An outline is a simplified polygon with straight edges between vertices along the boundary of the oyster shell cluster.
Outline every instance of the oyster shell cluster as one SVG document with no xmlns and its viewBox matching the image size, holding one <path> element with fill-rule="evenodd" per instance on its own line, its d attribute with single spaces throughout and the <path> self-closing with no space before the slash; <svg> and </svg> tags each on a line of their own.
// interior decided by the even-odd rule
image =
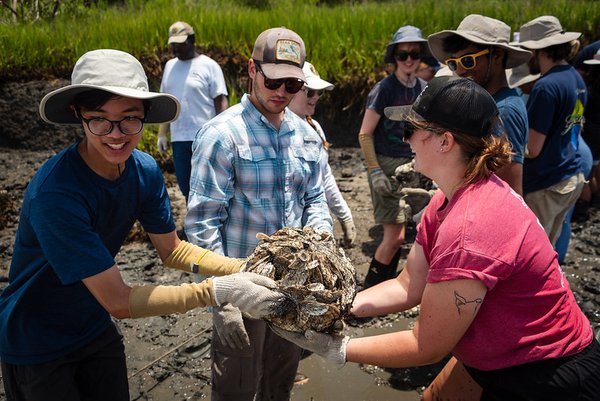
<svg viewBox="0 0 600 401">
<path fill-rule="evenodd" d="M 355 270 L 343 250 L 337 246 L 330 232 L 318 232 L 308 226 L 303 229 L 293 228 L 282 228 L 270 236 L 260 233 L 256 235 L 260 241 L 249 260 L 245 270 L 269 277 L 277 282 L 279 291 L 285 295 L 284 301 L 276 305 L 272 313 L 264 319 L 276 326 L 289 331 L 303 332 L 308 329 L 330 333 L 341 328 L 343 318 L 348 314 L 356 292 Z"/>
</svg>

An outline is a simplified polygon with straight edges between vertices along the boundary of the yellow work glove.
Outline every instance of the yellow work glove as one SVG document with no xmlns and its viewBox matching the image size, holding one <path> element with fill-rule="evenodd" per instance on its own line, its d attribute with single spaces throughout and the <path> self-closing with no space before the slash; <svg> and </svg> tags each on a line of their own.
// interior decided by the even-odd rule
<svg viewBox="0 0 600 401">
<path fill-rule="evenodd" d="M 197 246 L 185 241 L 181 241 L 177 247 L 167 258 L 164 262 L 165 266 L 181 270 L 206 276 L 221 276 L 243 271 L 246 265 L 246 260 L 227 257 Z"/>
</svg>

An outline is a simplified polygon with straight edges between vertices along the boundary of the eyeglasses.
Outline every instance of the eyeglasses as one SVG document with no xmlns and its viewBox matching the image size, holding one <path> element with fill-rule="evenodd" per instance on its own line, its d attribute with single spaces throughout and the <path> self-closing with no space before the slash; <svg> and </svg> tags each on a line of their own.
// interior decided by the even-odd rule
<svg viewBox="0 0 600 401">
<path fill-rule="evenodd" d="M 412 60 L 417 60 L 421 59 L 421 53 L 418 51 L 413 51 L 409 52 L 403 51 L 399 51 L 395 54 L 394 55 L 395 59 L 402 62 L 407 60 L 409 56 L 410 56 Z"/>
<path fill-rule="evenodd" d="M 305 88 L 303 88 L 303 90 L 308 98 L 311 98 L 315 96 L 322 96 L 323 92 L 323 90 L 316 90 Z"/>
<path fill-rule="evenodd" d="M 267 89 L 272 90 L 276 90 L 281 87 L 281 85 L 285 84 L 285 91 L 291 94 L 294 94 L 301 90 L 304 85 L 304 81 L 296 78 L 271 79 L 266 76 L 261 67 L 259 63 L 255 63 L 258 72 L 262 74 L 264 78 L 264 85 Z"/>
<path fill-rule="evenodd" d="M 466 70 L 472 69 L 476 67 L 476 59 L 481 56 L 489 53 L 489 49 L 485 49 L 477 53 L 464 55 L 458 58 L 449 58 L 445 60 L 445 64 L 448 66 L 451 71 L 456 71 L 459 65 Z"/>
<path fill-rule="evenodd" d="M 120 120 L 109 120 L 104 118 L 98 117 L 87 119 L 83 117 L 79 113 L 79 117 L 86 125 L 91 133 L 97 136 L 104 136 L 110 134 L 116 124 L 119 128 L 120 132 L 126 135 L 136 135 L 142 131 L 144 123 L 144 118 L 142 118 L 131 116 L 126 117 Z"/>
</svg>

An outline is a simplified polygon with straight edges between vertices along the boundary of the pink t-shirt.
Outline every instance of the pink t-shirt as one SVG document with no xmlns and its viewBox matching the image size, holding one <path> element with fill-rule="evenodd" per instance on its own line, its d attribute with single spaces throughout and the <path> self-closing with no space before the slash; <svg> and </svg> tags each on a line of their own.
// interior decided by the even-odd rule
<svg viewBox="0 0 600 401">
<path fill-rule="evenodd" d="M 568 282 L 557 261 L 557 256 L 536 217 L 518 194 L 496 176 L 494 176 L 457 191 L 449 203 L 440 191 L 432 199 L 419 225 L 416 241 L 422 246 L 430 267 L 426 282 L 431 283 L 460 279 L 478 279 L 487 287 L 488 291 L 474 321 L 453 350 L 453 354 L 466 365 L 480 370 L 492 370 L 544 359 L 561 357 L 575 354 L 591 343 L 593 336 L 591 325 L 576 303 Z"/>
</svg>

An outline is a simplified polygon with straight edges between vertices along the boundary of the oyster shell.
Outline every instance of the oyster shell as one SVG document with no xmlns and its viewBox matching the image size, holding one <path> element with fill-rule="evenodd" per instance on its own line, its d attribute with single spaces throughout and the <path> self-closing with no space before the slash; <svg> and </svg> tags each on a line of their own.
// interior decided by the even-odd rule
<svg viewBox="0 0 600 401">
<path fill-rule="evenodd" d="M 308 226 L 303 229 L 295 228 L 283 228 L 270 236 L 260 233 L 256 237 L 261 240 L 248 260 L 246 271 L 254 272 L 274 279 L 278 284 L 280 292 L 285 295 L 284 301 L 276 306 L 272 314 L 264 319 L 285 330 L 300 332 L 310 329 L 321 332 L 331 332 L 341 328 L 343 318 L 348 314 L 356 292 L 355 270 L 343 250 L 337 246 L 331 234 L 327 232 L 318 232 Z"/>
</svg>

